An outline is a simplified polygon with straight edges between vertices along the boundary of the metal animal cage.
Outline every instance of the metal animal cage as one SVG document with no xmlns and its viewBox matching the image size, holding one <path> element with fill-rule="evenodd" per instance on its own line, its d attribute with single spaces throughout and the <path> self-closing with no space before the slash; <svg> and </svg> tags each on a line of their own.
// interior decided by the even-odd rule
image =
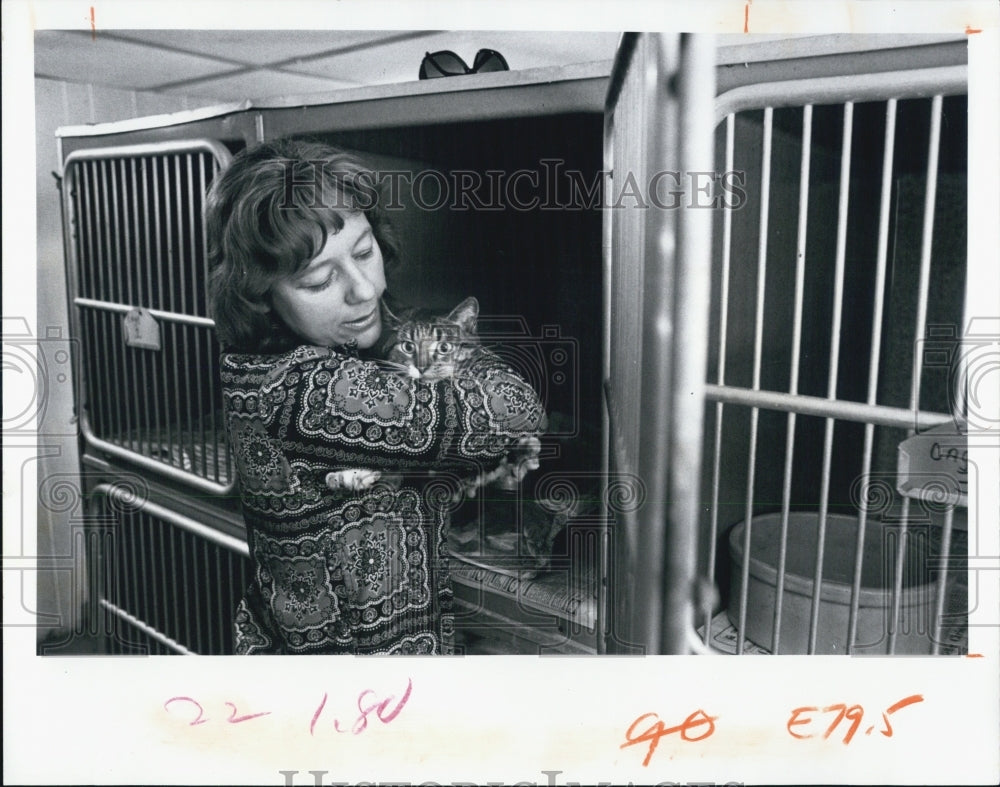
<svg viewBox="0 0 1000 787">
<path fill-rule="evenodd" d="M 952 544 L 960 564 L 965 552 L 954 526 L 962 490 L 931 478 L 936 494 L 915 501 L 899 492 L 896 446 L 916 432 L 944 425 L 954 441 L 956 411 L 948 368 L 926 362 L 924 342 L 961 335 L 965 278 L 966 68 L 953 67 L 789 81 L 738 88 L 717 100 L 719 172 L 747 174 L 743 206 L 721 212 L 716 234 L 709 379 L 703 493 L 708 515 L 706 577 L 716 582 L 723 557 L 714 548 L 725 525 L 740 522 L 726 540 L 734 563 L 728 612 L 714 625 L 707 610 L 701 623 L 705 643 L 737 652 L 853 653 L 939 652 L 960 650 L 967 606 L 964 574 L 947 570 Z"/>
<path fill-rule="evenodd" d="M 762 79 L 715 70 L 733 85 L 714 99 L 715 164 L 699 155 L 698 140 L 711 139 L 713 109 L 699 98 L 712 70 L 699 65 L 696 43 L 683 37 L 626 35 L 611 76 L 605 138 L 611 193 L 605 212 L 605 340 L 610 474 L 637 477 L 648 501 L 639 511 L 617 514 L 610 540 L 608 648 L 628 652 L 721 652 L 883 653 L 961 651 L 967 602 L 961 565 L 964 492 L 951 478 L 907 479 L 897 466 L 899 445 L 918 432 L 941 428 L 954 445 L 964 440 L 949 369 L 923 360 L 929 343 L 962 335 L 965 276 L 966 74 L 964 46 L 809 58 L 767 64 Z M 673 210 L 650 210 L 658 186 L 670 174 L 683 202 Z M 714 176 L 702 205 L 696 204 L 695 174 Z M 714 228 L 698 222 L 712 212 Z"/>
<path fill-rule="evenodd" d="M 81 342 L 78 389 L 81 432 L 92 447 L 212 494 L 225 495 L 233 489 L 234 473 L 221 414 L 221 391 L 218 380 L 219 349 L 207 310 L 207 267 L 202 209 L 211 180 L 230 158 L 227 148 L 211 140 L 74 151 L 66 158 L 63 190 L 68 229 L 67 255 L 75 334 Z"/>
</svg>

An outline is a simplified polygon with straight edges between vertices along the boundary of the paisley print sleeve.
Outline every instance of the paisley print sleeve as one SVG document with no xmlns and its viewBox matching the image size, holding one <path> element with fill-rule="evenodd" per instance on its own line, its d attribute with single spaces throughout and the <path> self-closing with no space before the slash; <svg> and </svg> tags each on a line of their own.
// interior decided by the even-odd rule
<svg viewBox="0 0 1000 787">
<path fill-rule="evenodd" d="M 455 378 L 428 382 L 387 371 L 375 363 L 318 348 L 298 348 L 269 372 L 261 385 L 258 412 L 269 433 L 286 446 L 286 453 L 340 464 L 420 469 L 454 467 L 470 460 L 491 461 L 500 458 L 520 438 L 544 430 L 545 414 L 536 392 L 508 366 L 487 350 L 476 354 Z"/>
</svg>

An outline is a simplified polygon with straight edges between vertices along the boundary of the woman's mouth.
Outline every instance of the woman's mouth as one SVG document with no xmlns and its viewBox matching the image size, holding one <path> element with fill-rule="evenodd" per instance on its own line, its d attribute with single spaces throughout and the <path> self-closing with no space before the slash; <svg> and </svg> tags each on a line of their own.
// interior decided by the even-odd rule
<svg viewBox="0 0 1000 787">
<path fill-rule="evenodd" d="M 363 330 L 374 324 L 378 311 L 377 306 L 364 316 L 355 320 L 342 323 L 343 326 L 353 330 Z"/>
</svg>

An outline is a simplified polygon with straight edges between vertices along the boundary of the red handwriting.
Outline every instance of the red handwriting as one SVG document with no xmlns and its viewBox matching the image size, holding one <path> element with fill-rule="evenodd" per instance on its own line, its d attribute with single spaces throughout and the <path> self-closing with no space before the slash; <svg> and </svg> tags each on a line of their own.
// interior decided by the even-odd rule
<svg viewBox="0 0 1000 787">
<path fill-rule="evenodd" d="M 189 726 L 194 726 L 205 723 L 210 720 L 204 717 L 204 710 L 200 703 L 190 697 L 184 696 L 178 696 L 168 699 L 164 704 L 164 709 L 168 709 L 169 704 L 177 702 L 184 702 L 189 704 L 197 710 L 197 715 L 189 722 Z M 237 708 L 235 704 L 230 702 L 223 703 L 231 708 L 230 716 L 225 720 L 229 723 L 239 723 L 270 714 L 270 711 L 263 712 L 238 716 Z"/>
<path fill-rule="evenodd" d="M 815 720 L 812 714 L 820 713 L 825 714 L 832 713 L 836 714 L 822 735 L 824 739 L 830 738 L 841 723 L 846 719 L 851 723 L 841 740 L 844 745 L 849 744 L 862 723 L 864 712 L 863 706 L 857 704 L 849 706 L 839 703 L 821 708 L 817 706 L 804 706 L 793 709 L 786 725 L 787 732 L 794 738 L 805 739 L 815 737 L 816 733 L 809 733 L 792 729 L 809 725 Z M 924 701 L 921 694 L 914 694 L 898 701 L 882 713 L 883 728 L 878 731 L 885 737 L 892 737 L 893 729 L 889 721 L 889 716 L 910 705 Z M 876 730 L 875 725 L 871 725 L 865 731 L 865 735 L 870 735 Z"/>
<path fill-rule="evenodd" d="M 390 724 L 401 712 L 412 694 L 412 680 L 408 678 L 406 689 L 398 700 L 391 694 L 385 697 L 379 697 L 373 689 L 366 689 L 359 693 L 356 703 L 358 714 L 349 729 L 355 736 L 367 730 L 372 713 L 382 724 Z M 163 707 L 167 712 L 174 713 L 185 706 L 190 710 L 187 726 L 198 726 L 212 720 L 205 713 L 204 706 L 191 696 L 175 696 L 165 701 Z M 240 714 L 236 704 L 229 701 L 221 703 L 229 708 L 229 716 L 224 720 L 232 725 L 271 715 L 271 711 Z M 328 695 L 325 691 L 322 698 L 309 723 L 309 734 L 313 735 L 328 700 Z M 336 717 L 333 721 L 333 728 L 339 733 L 348 732 L 341 728 L 340 722 Z"/>
<path fill-rule="evenodd" d="M 667 728 L 662 720 L 654 713 L 646 713 L 636 718 L 626 733 L 626 741 L 620 745 L 621 749 L 629 746 L 648 741 L 649 745 L 642 766 L 648 766 L 652 756 L 662 736 L 679 733 L 682 740 L 689 742 L 699 741 L 709 737 L 714 733 L 716 716 L 708 716 L 704 710 L 700 709 L 690 714 L 680 725 Z M 637 736 L 633 736 L 639 724 L 649 718 L 657 719 L 646 730 Z M 702 727 L 706 729 L 697 735 L 689 735 L 689 732 Z"/>
<path fill-rule="evenodd" d="M 405 692 L 391 711 L 387 710 L 395 698 L 393 694 L 382 700 L 376 699 L 366 705 L 366 698 L 370 695 L 376 697 L 374 690 L 367 689 L 360 693 L 357 700 L 357 706 L 359 714 L 351 728 L 351 732 L 356 735 L 367 729 L 369 714 L 374 711 L 379 721 L 386 725 L 398 716 L 407 702 L 412 692 L 412 680 L 408 678 L 408 683 Z M 312 736 L 317 723 L 325 707 L 328 696 L 325 692 L 323 697 L 310 722 L 309 731 Z M 334 728 L 338 733 L 347 732 L 340 727 L 339 719 L 334 719 Z"/>
</svg>

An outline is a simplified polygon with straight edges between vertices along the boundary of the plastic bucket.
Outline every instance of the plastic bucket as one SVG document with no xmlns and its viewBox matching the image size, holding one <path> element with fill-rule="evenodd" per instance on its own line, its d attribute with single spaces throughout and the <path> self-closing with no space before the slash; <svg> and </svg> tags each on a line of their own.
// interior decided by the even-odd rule
<svg viewBox="0 0 1000 787">
<path fill-rule="evenodd" d="M 849 516 L 827 515 L 815 654 L 842 654 L 847 652 L 851 598 L 857 545 L 858 519 Z M 879 522 L 869 520 L 866 527 L 854 654 L 888 654 L 898 533 Z M 799 512 L 789 514 L 786 561 L 779 647 L 782 654 L 808 654 L 819 523 L 819 513 Z M 777 595 L 781 513 L 756 516 L 751 520 L 750 563 L 747 595 L 745 637 L 774 653 L 774 629 Z M 899 617 L 895 624 L 896 637 L 894 654 L 926 654 L 931 652 L 935 587 L 931 577 L 926 542 L 913 532 L 907 539 Z M 743 564 L 745 522 L 740 522 L 730 531 L 729 548 L 734 567 L 727 613 L 732 625 L 739 627 L 741 573 Z"/>
</svg>

